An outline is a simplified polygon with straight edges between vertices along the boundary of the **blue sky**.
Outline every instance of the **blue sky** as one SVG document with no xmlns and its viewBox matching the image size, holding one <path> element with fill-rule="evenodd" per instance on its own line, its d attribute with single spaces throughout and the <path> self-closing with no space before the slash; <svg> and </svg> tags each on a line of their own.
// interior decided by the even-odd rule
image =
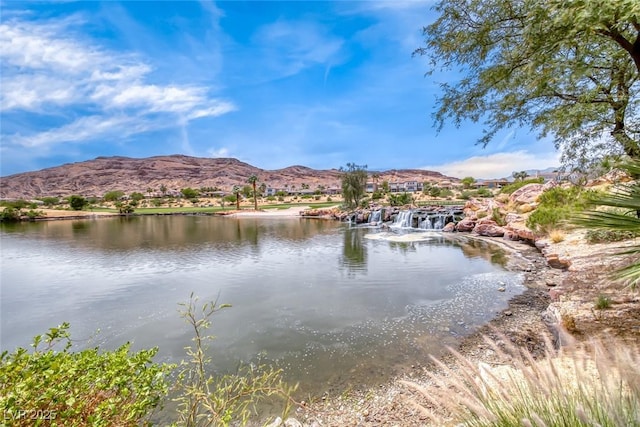
<svg viewBox="0 0 640 427">
<path fill-rule="evenodd" d="M 71 1 L 0 1 L 1 117 L 1 176 L 105 156 L 147 157 L 156 155 L 181 154 L 203 157 L 233 157 L 267 170 L 299 164 L 319 169 L 339 168 L 349 162 L 368 165 L 369 170 L 425 168 L 460 177 L 494 178 L 512 175 L 511 171 L 556 166 L 559 158 L 551 142 L 539 140 L 526 130 L 506 130 L 484 149 L 474 143 L 482 134 L 481 124 L 446 125 L 438 134 L 431 119 L 440 84 L 456 75 L 441 74 L 425 77 L 426 58 L 412 57 L 412 51 L 422 44 L 421 28 L 433 21 L 432 1 L 276 1 L 77 2 Z"/>
</svg>

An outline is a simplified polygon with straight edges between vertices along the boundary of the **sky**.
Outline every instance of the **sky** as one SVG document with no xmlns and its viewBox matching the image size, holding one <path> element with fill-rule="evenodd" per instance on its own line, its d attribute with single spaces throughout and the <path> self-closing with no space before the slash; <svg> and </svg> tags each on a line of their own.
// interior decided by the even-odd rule
<svg viewBox="0 0 640 427">
<path fill-rule="evenodd" d="M 527 129 L 508 129 L 498 134 L 486 148 L 475 143 L 482 135 L 482 124 L 462 123 L 460 128 L 449 122 L 438 132 L 432 118 L 442 83 L 461 77 L 452 72 L 425 76 L 429 66 L 426 58 L 411 54 L 423 44 L 422 29 L 437 17 L 431 9 L 433 1 L 231 1 L 24 1 L 0 0 L 0 177 L 105 156 L 145 157 L 176 154 L 204 157 L 232 157 L 269 171 L 297 164 L 317 169 L 339 168 L 350 162 L 376 170 L 425 168 L 456 177 L 495 178 L 511 176 L 512 171 L 557 167 L 559 157 L 551 141 L 539 139 Z"/>
</svg>

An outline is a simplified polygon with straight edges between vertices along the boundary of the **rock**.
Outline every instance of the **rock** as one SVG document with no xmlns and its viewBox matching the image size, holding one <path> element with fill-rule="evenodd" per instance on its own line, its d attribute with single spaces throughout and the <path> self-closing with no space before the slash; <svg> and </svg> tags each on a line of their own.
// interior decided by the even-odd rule
<svg viewBox="0 0 640 427">
<path fill-rule="evenodd" d="M 512 212 L 508 213 L 507 213 L 505 217 L 505 222 L 508 224 L 514 222 L 521 222 L 523 221 L 523 217 L 522 216 Z"/>
<path fill-rule="evenodd" d="M 558 269 L 566 270 L 567 269 L 571 266 L 571 261 L 560 257 L 556 254 L 551 254 L 547 256 L 547 263 L 550 267 Z"/>
<path fill-rule="evenodd" d="M 508 232 L 512 233 L 518 236 L 518 240 L 524 240 L 529 242 L 534 243 L 536 239 L 534 232 L 522 224 L 518 223 L 513 223 L 505 226 L 505 233 Z"/>
<path fill-rule="evenodd" d="M 477 223 L 473 220 L 469 218 L 463 218 L 456 226 L 456 231 L 465 232 L 469 232 L 473 230 L 476 224 Z"/>
<path fill-rule="evenodd" d="M 443 227 L 442 232 L 453 232 L 456 230 L 456 226 L 454 222 L 449 222 Z"/>
<path fill-rule="evenodd" d="M 539 196 L 544 190 L 544 184 L 539 184 L 534 183 L 525 185 L 512 193 L 509 199 L 510 203 L 521 205 L 522 204 L 527 204 L 535 202 Z"/>
<path fill-rule="evenodd" d="M 284 422 L 284 427 L 303 427 L 302 423 L 296 419 L 294 418 L 287 418 Z"/>
<path fill-rule="evenodd" d="M 508 310 L 504 312 L 504 315 L 507 316 L 512 316 L 513 314 L 513 312 Z"/>
<path fill-rule="evenodd" d="M 499 226 L 493 221 L 484 221 L 486 222 L 479 223 L 474 227 L 473 231 L 478 234 L 482 236 L 495 237 L 500 237 L 504 236 L 505 232 L 504 228 Z"/>
<path fill-rule="evenodd" d="M 506 290 L 506 288 L 504 287 L 499 287 L 497 290 L 500 292 L 505 292 Z"/>
</svg>

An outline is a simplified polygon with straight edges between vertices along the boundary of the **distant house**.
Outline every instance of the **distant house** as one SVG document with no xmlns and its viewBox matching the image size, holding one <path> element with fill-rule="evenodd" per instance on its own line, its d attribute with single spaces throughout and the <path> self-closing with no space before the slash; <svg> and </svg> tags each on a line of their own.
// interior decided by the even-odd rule
<svg viewBox="0 0 640 427">
<path fill-rule="evenodd" d="M 365 191 L 368 193 L 372 193 L 376 191 L 377 191 L 378 187 L 377 183 L 373 182 L 367 182 L 365 187 Z"/>
<path fill-rule="evenodd" d="M 505 179 L 491 179 L 487 180 L 478 181 L 473 185 L 477 188 L 479 188 L 498 189 L 510 184 L 510 181 L 509 181 Z"/>
</svg>

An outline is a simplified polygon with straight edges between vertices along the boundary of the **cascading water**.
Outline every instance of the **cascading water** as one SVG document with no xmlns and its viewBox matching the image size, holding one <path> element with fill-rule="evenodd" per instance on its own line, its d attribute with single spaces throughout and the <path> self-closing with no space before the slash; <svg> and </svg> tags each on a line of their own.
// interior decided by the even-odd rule
<svg viewBox="0 0 640 427">
<path fill-rule="evenodd" d="M 447 219 L 451 215 L 443 214 L 432 214 L 427 216 L 419 222 L 418 228 L 425 230 L 439 230 L 443 229 Z"/>
<path fill-rule="evenodd" d="M 460 215 L 461 208 L 452 208 L 445 211 L 441 210 L 435 211 L 427 211 L 419 209 L 401 211 L 397 215 L 394 222 L 390 227 L 394 228 L 432 230 L 442 230 L 447 223 L 455 220 L 456 215 Z"/>
<path fill-rule="evenodd" d="M 390 227 L 397 228 L 412 228 L 413 212 L 412 210 L 403 211 L 399 212 L 394 222 Z"/>
<path fill-rule="evenodd" d="M 370 212 L 369 219 L 369 224 L 372 225 L 377 225 L 381 223 L 382 214 L 382 210 L 381 209 L 379 210 Z"/>
</svg>

